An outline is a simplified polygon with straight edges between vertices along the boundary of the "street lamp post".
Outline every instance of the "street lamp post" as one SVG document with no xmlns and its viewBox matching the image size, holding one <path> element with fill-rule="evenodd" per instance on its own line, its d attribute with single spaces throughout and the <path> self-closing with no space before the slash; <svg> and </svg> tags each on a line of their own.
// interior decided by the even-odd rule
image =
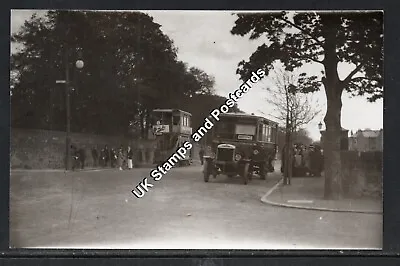
<svg viewBox="0 0 400 266">
<path fill-rule="evenodd" d="M 321 134 L 320 139 L 320 143 L 321 149 L 323 144 L 323 139 L 324 135 L 323 137 L 323 132 L 322 130 L 323 126 L 322 122 L 319 122 L 318 127 L 318 128 L 320 132 L 320 136 Z"/>
<path fill-rule="evenodd" d="M 70 117 L 71 119 L 70 110 L 70 71 L 69 73 L 70 68 L 68 52 L 68 48 L 66 48 L 65 51 L 65 80 L 57 80 L 56 83 L 64 83 L 65 85 L 66 103 L 66 152 L 65 169 L 68 170 L 70 169 L 70 161 L 71 157 L 70 150 Z M 75 62 L 75 67 L 79 69 L 82 69 L 84 65 L 84 62 L 80 59 Z"/>
<path fill-rule="evenodd" d="M 323 125 L 321 121 L 318 125 L 319 131 L 323 130 L 322 129 L 322 127 Z"/>
</svg>

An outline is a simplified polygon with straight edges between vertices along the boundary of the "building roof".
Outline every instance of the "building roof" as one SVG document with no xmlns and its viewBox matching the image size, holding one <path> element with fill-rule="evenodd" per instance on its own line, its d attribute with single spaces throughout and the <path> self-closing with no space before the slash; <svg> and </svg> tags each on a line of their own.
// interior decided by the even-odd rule
<svg viewBox="0 0 400 266">
<path fill-rule="evenodd" d="M 362 136 L 366 138 L 375 138 L 379 136 L 382 130 L 375 130 L 368 129 L 364 130 L 359 130 L 350 137 L 357 137 Z"/>
<path fill-rule="evenodd" d="M 167 113 L 172 112 L 170 113 L 175 112 L 181 112 L 188 115 L 192 116 L 192 114 L 186 111 L 185 111 L 178 109 L 155 109 L 151 111 L 156 112 L 163 112 Z"/>
</svg>

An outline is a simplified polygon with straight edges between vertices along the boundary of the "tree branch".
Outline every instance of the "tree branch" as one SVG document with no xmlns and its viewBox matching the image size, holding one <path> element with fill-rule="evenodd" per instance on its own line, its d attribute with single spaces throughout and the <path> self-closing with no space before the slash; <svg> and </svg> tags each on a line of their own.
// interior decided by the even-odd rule
<svg viewBox="0 0 400 266">
<path fill-rule="evenodd" d="M 306 34 L 312 38 L 316 43 L 322 46 L 323 46 L 323 43 L 320 41 L 319 41 L 317 37 L 311 34 L 311 33 L 297 25 L 290 21 L 284 18 L 279 18 L 283 21 L 292 26 L 296 28 L 305 34 Z"/>
<path fill-rule="evenodd" d="M 380 82 L 381 80 L 377 78 L 365 77 L 357 77 L 352 79 L 348 82 L 355 82 L 363 80 L 375 81 Z"/>
<path fill-rule="evenodd" d="M 307 56 L 303 58 L 308 59 L 317 63 L 323 64 L 323 61 L 318 60 L 308 56 Z"/>
<path fill-rule="evenodd" d="M 360 63 L 356 68 L 351 71 L 349 75 L 342 81 L 341 80 L 342 86 L 343 86 L 347 85 L 355 74 L 362 68 L 363 64 L 364 63 Z"/>
</svg>

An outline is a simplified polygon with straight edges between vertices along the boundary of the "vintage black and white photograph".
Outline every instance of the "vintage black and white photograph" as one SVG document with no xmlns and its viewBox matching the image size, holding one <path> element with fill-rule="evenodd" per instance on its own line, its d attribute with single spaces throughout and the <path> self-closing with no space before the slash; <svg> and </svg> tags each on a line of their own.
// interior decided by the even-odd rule
<svg viewBox="0 0 400 266">
<path fill-rule="evenodd" d="M 379 10 L 240 11 L 56 10 L 15 10 L 11 10 L 10 48 L 11 145 L 10 154 L 10 248 L 159 249 L 219 249 L 270 250 L 290 249 L 382 250 L 383 228 L 382 172 L 383 158 L 383 12 Z"/>
</svg>

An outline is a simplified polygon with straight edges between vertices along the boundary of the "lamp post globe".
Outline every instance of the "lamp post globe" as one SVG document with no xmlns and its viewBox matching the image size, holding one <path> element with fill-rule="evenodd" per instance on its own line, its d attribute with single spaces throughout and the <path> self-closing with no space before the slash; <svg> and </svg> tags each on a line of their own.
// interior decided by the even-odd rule
<svg viewBox="0 0 400 266">
<path fill-rule="evenodd" d="M 84 66 L 84 62 L 81 60 L 77 60 L 75 64 L 78 69 L 82 69 Z"/>
</svg>

